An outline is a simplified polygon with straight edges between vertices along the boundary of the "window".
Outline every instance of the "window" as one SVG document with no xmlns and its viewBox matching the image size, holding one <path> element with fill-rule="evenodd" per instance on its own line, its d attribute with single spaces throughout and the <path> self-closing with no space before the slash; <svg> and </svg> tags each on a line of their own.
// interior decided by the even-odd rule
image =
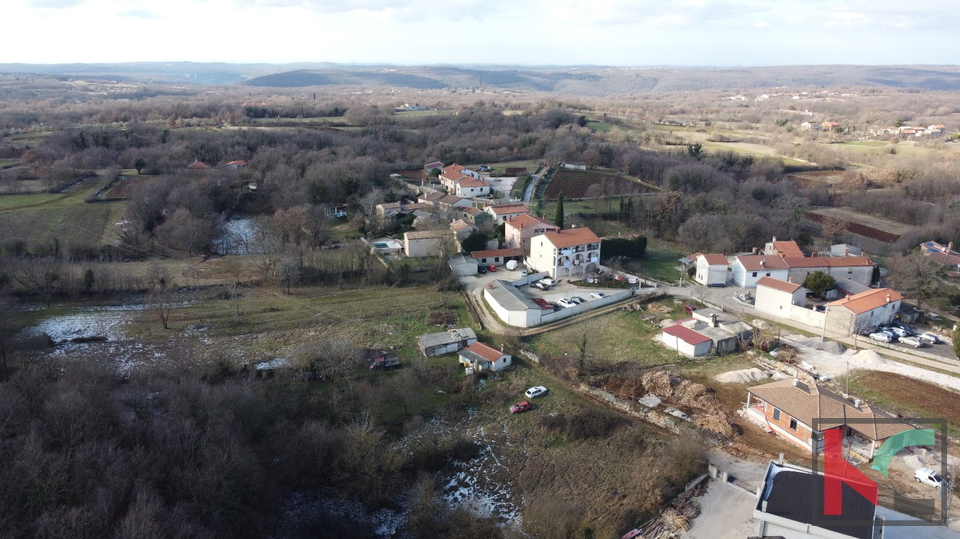
<svg viewBox="0 0 960 539">
<path fill-rule="evenodd" d="M 766 275 L 768 277 L 772 276 L 771 275 L 771 273 L 767 272 Z"/>
<path fill-rule="evenodd" d="M 781 415 L 781 411 L 777 408 L 774 408 L 773 417 L 774 420 L 779 420 Z"/>
<path fill-rule="evenodd" d="M 789 424 L 789 428 L 792 430 L 796 430 L 797 428 L 797 423 L 796 419 L 792 419 L 792 417 Z"/>
<path fill-rule="evenodd" d="M 758 273 L 759 272 L 753 272 L 752 275 L 752 277 L 757 277 Z"/>
</svg>

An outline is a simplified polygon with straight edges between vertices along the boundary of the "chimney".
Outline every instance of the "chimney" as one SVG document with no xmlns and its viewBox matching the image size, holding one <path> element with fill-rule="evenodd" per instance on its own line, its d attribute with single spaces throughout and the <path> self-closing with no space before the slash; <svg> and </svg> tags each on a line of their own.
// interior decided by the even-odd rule
<svg viewBox="0 0 960 539">
<path fill-rule="evenodd" d="M 951 240 L 951 242 L 949 242 L 947 248 L 948 252 L 951 251 L 953 251 L 954 244 Z"/>
<path fill-rule="evenodd" d="M 891 299 L 891 297 L 888 293 L 886 296 L 886 303 L 890 303 Z"/>
<path fill-rule="evenodd" d="M 777 240 L 776 236 L 773 236 L 772 238 L 772 242 L 776 242 Z"/>
<path fill-rule="evenodd" d="M 505 344 L 501 343 L 500 348 L 501 353 L 505 352 L 504 351 L 504 345 Z"/>
<path fill-rule="evenodd" d="M 799 379 L 795 378 L 793 378 L 792 382 L 794 387 L 799 387 Z"/>
<path fill-rule="evenodd" d="M 761 268 L 765 267 L 765 260 L 760 260 L 759 265 Z"/>
<path fill-rule="evenodd" d="M 854 407 L 859 410 L 861 405 L 861 400 L 859 399 L 855 399 L 854 402 Z"/>
</svg>

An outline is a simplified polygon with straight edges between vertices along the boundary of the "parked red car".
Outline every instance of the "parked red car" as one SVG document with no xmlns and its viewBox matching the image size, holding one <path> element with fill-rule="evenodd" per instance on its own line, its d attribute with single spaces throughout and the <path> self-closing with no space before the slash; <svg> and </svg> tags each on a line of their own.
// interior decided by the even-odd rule
<svg viewBox="0 0 960 539">
<path fill-rule="evenodd" d="M 489 265 L 487 269 L 488 269 L 489 272 L 495 272 L 497 271 L 497 267 L 494 265 Z"/>
<path fill-rule="evenodd" d="M 527 411 L 532 409 L 532 405 L 527 401 L 520 401 L 510 407 L 510 413 L 519 413 Z"/>
</svg>

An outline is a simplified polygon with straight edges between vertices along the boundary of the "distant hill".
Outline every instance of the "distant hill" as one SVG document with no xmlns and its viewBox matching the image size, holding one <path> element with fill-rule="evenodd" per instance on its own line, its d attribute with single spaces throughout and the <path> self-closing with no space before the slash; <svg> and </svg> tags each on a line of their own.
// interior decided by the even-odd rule
<svg viewBox="0 0 960 539">
<path fill-rule="evenodd" d="M 424 89 L 487 87 L 519 91 L 560 93 L 570 95 L 596 96 L 693 90 L 724 90 L 735 91 L 786 86 L 790 88 L 852 86 L 911 88 L 927 90 L 960 90 L 960 66 L 853 66 L 839 65 L 755 67 L 615 67 L 591 66 L 574 67 L 554 66 L 406 66 L 311 63 L 277 65 L 176 62 L 148 63 L 35 65 L 27 64 L 0 64 L 0 72 L 29 73 L 204 85 L 244 85 L 285 88 L 318 86 L 337 86 Z"/>
</svg>

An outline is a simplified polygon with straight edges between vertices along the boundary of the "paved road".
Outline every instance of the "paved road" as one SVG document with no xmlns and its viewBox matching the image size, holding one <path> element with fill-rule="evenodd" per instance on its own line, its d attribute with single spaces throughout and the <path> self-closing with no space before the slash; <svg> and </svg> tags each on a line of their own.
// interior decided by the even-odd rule
<svg viewBox="0 0 960 539">
<path fill-rule="evenodd" d="M 531 202 L 534 189 L 537 182 L 549 169 L 549 167 L 544 167 L 540 169 L 541 173 L 540 175 L 535 174 L 531 175 L 531 180 L 524 194 L 523 199 L 524 202 Z"/>
</svg>

